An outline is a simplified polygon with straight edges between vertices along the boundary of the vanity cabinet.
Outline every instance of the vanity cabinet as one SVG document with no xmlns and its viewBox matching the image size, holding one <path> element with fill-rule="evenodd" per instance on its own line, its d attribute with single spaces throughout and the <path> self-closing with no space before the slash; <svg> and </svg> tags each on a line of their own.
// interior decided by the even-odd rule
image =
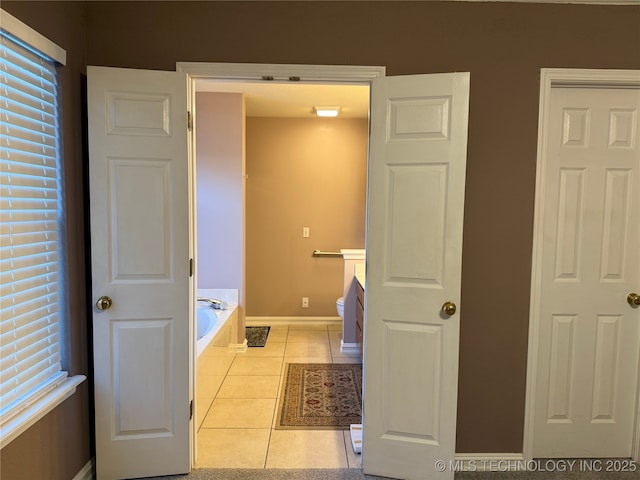
<svg viewBox="0 0 640 480">
<path fill-rule="evenodd" d="M 363 359 L 363 345 L 364 311 L 364 290 L 360 283 L 356 282 L 357 301 L 356 304 L 356 339 L 357 343 L 360 353 L 360 358 Z"/>
</svg>

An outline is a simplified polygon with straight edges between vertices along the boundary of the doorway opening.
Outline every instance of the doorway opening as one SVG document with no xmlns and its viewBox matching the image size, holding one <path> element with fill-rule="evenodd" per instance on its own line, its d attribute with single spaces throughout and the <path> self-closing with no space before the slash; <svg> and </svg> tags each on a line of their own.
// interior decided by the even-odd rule
<svg viewBox="0 0 640 480">
<path fill-rule="evenodd" d="M 312 462 L 306 465 L 292 464 L 287 464 L 285 460 L 279 459 L 276 453 L 272 454 L 271 463 L 267 463 L 266 450 L 260 454 L 261 450 L 268 448 L 270 444 L 273 445 L 274 453 L 278 449 L 277 444 L 284 440 L 279 438 L 281 433 L 288 434 L 298 434 L 298 432 L 275 432 L 272 428 L 274 413 L 274 407 L 277 407 L 278 402 L 278 398 L 256 398 L 261 396 L 272 397 L 277 397 L 281 391 L 282 385 L 281 386 L 282 370 L 287 361 L 296 362 L 305 360 L 314 361 L 320 361 L 324 360 L 331 364 L 334 359 L 341 363 L 346 363 L 354 360 L 348 355 L 343 355 L 340 351 L 340 341 L 343 337 L 342 327 L 341 322 L 336 322 L 337 316 L 335 309 L 335 304 L 338 294 L 332 293 L 330 299 L 325 298 L 321 301 L 324 302 L 323 308 L 317 310 L 320 314 L 310 315 L 313 325 L 299 325 L 292 327 L 291 337 L 287 339 L 287 330 L 289 327 L 285 325 L 277 325 L 272 328 L 272 340 L 285 340 L 277 342 L 274 348 L 272 348 L 270 354 L 267 349 L 254 353 L 255 349 L 248 355 L 241 353 L 234 353 L 235 358 L 242 358 L 235 370 L 230 372 L 231 364 L 234 360 L 228 357 L 224 359 L 218 359 L 219 366 L 219 370 L 213 369 L 209 370 L 209 373 L 224 373 L 224 375 L 210 375 L 208 379 L 209 383 L 205 386 L 197 385 L 202 379 L 200 374 L 197 374 L 195 381 L 200 392 L 206 392 L 207 396 L 203 398 L 200 393 L 196 393 L 196 422 L 194 436 L 194 447 L 199 443 L 202 445 L 216 441 L 215 437 L 220 438 L 220 434 L 224 435 L 226 439 L 224 443 L 232 449 L 235 448 L 246 451 L 246 446 L 242 445 L 247 441 L 252 442 L 257 442 L 257 459 L 249 459 L 249 464 L 236 464 L 232 462 L 225 465 L 211 464 L 207 464 L 207 456 L 205 451 L 203 451 L 206 447 L 202 446 L 198 455 L 199 459 L 197 463 L 198 467 L 219 466 L 233 467 L 236 466 L 250 466 L 255 468 L 256 466 L 279 466 L 283 468 L 308 467 L 319 466 L 336 466 L 334 467 L 360 466 L 359 457 L 348 450 L 351 446 L 348 436 L 350 432 L 334 431 L 323 431 L 299 432 L 299 435 L 305 435 L 311 437 L 318 437 L 317 441 L 302 442 L 291 440 L 286 440 L 286 443 L 328 445 L 330 449 L 338 446 L 342 448 L 342 457 L 345 462 L 334 465 L 327 464 L 327 456 L 323 455 L 324 459 L 323 463 L 315 466 Z M 351 78 L 348 80 L 341 78 L 331 81 L 327 79 L 320 81 L 316 80 L 308 83 L 301 83 L 297 80 L 297 76 L 278 76 L 282 81 L 271 81 L 265 82 L 264 79 L 260 80 L 243 78 L 238 79 L 238 73 L 232 74 L 232 78 L 220 78 L 219 76 L 212 74 L 203 75 L 202 72 L 195 74 L 186 67 L 179 64 L 178 70 L 186 71 L 192 74 L 194 81 L 192 95 L 192 101 L 197 104 L 195 119 L 197 136 L 196 134 L 195 157 L 199 159 L 202 155 L 202 145 L 208 143 L 202 141 L 203 124 L 202 123 L 203 118 L 207 115 L 200 104 L 202 98 L 212 94 L 218 98 L 213 101 L 220 100 L 225 101 L 229 100 L 233 103 L 236 99 L 241 101 L 235 104 L 246 110 L 246 112 L 242 112 L 245 118 L 239 119 L 244 122 L 249 123 L 249 128 L 253 131 L 260 130 L 264 133 L 255 136 L 262 138 L 250 143 L 248 147 L 249 152 L 240 152 L 240 156 L 244 158 L 246 153 L 250 155 L 255 155 L 255 149 L 264 149 L 270 144 L 277 143 L 276 137 L 280 136 L 282 142 L 285 134 L 282 133 L 282 128 L 292 128 L 298 132 L 306 130 L 309 134 L 309 126 L 316 132 L 309 137 L 315 140 L 321 142 L 324 137 L 326 143 L 327 138 L 336 133 L 335 129 L 342 129 L 344 132 L 344 127 L 350 130 L 346 137 L 359 136 L 364 139 L 364 146 L 360 145 L 359 157 L 361 165 L 356 168 L 343 166 L 342 170 L 349 171 L 352 179 L 354 175 L 359 175 L 363 178 L 358 179 L 362 184 L 354 186 L 351 192 L 343 192 L 349 187 L 344 184 L 344 178 L 342 178 L 343 184 L 338 181 L 334 188 L 338 188 L 343 197 L 345 193 L 349 201 L 353 202 L 354 197 L 360 200 L 359 210 L 356 214 L 357 218 L 353 218 L 353 223 L 359 222 L 361 224 L 352 228 L 356 233 L 351 232 L 351 238 L 360 236 L 362 244 L 364 240 L 365 220 L 366 186 L 368 147 L 368 121 L 369 99 L 369 87 L 370 81 L 363 81 L 361 77 L 362 73 L 360 67 L 356 68 L 357 72 L 356 78 Z M 313 238 L 313 234 L 304 233 L 310 229 L 305 223 L 315 224 L 312 222 L 306 222 L 302 219 L 300 227 L 300 236 L 305 245 L 300 245 L 298 249 L 302 248 L 306 250 L 296 252 L 291 251 L 293 257 L 296 253 L 303 255 L 307 259 L 311 259 L 315 263 L 315 267 L 320 270 L 320 274 L 325 276 L 331 271 L 331 277 L 338 277 L 328 282 L 333 285 L 333 292 L 335 292 L 335 286 L 336 280 L 340 282 L 338 293 L 342 290 L 342 283 L 343 279 L 342 268 L 342 260 L 335 258 L 330 259 L 322 258 L 313 258 L 312 251 L 316 249 L 331 250 L 339 249 L 339 247 L 353 247 L 354 243 L 340 245 L 321 243 L 328 241 L 327 236 L 319 235 L 317 241 Z M 245 278 L 249 277 L 245 272 L 252 269 L 251 263 L 252 259 L 261 258 L 260 248 L 255 248 L 255 242 L 253 251 L 256 252 L 253 256 L 249 255 L 245 263 L 245 258 L 243 254 L 237 256 L 238 260 L 232 268 L 237 268 L 241 273 L 240 277 L 236 274 L 234 279 L 235 283 L 232 287 L 237 287 L 239 293 L 238 297 L 239 307 L 239 316 L 237 324 L 237 332 L 232 332 L 231 345 L 242 349 L 242 344 L 244 337 L 245 313 L 249 313 L 255 322 L 255 317 L 265 316 L 266 312 L 270 312 L 269 306 L 257 311 L 258 315 L 252 314 L 252 312 L 246 312 L 246 299 Z M 241 208 L 240 214 L 236 218 L 236 222 L 241 224 L 240 227 L 235 229 L 238 238 L 229 240 L 244 247 L 245 235 L 245 215 L 247 215 L 252 226 L 253 224 L 259 230 L 251 234 L 252 235 L 250 242 L 255 240 L 262 242 L 269 239 L 264 237 L 266 231 L 259 231 L 261 222 L 263 229 L 266 224 L 271 224 L 277 232 L 288 226 L 276 226 L 272 220 L 270 223 L 268 218 L 262 222 L 255 220 L 263 216 L 268 217 L 269 213 L 273 214 L 275 212 L 260 212 L 260 210 L 253 209 L 246 213 L 245 209 Z M 282 177 L 283 171 L 277 172 L 270 177 L 263 172 L 262 178 L 258 175 L 252 175 L 252 168 L 245 168 L 245 164 L 243 159 L 242 165 L 236 165 L 236 174 L 240 173 L 240 175 L 236 175 L 236 179 L 231 182 L 236 184 L 236 193 L 233 201 L 236 205 L 243 204 L 247 201 L 245 194 L 247 188 L 245 182 L 257 181 L 268 182 Z M 306 158 L 306 161 L 310 161 L 316 164 L 315 173 L 310 172 L 317 182 L 318 176 L 324 171 L 330 177 L 334 177 L 339 174 L 335 171 L 341 161 L 348 157 L 348 152 L 354 148 L 349 149 L 348 145 L 344 144 L 345 155 L 343 159 L 327 158 L 323 166 L 320 161 L 322 154 L 317 152 L 315 162 L 313 155 Z M 324 120 L 312 117 L 313 107 L 317 105 L 329 105 L 340 105 L 342 108 L 341 117 L 336 123 L 334 119 Z M 291 250 L 296 250 L 289 245 L 283 245 L 281 240 L 275 239 L 275 244 L 270 246 L 266 245 L 268 251 L 273 257 L 289 262 L 292 260 L 286 258 L 286 251 L 287 247 Z M 256 204 L 264 203 L 270 198 L 264 198 L 265 190 L 273 190 L 278 188 L 275 184 L 272 188 L 254 188 L 253 193 L 257 194 L 252 196 L 252 189 L 249 190 L 249 202 Z M 269 375 L 262 376 L 252 374 L 257 371 L 246 371 L 251 375 L 241 375 L 240 367 L 242 362 L 247 363 L 246 368 L 250 368 L 249 365 L 252 361 L 255 365 L 262 365 L 257 368 L 267 368 Z M 238 418 L 244 415 L 241 414 L 243 408 L 247 411 L 258 412 L 263 409 L 262 413 L 257 415 L 257 420 L 258 424 L 249 425 L 245 422 L 250 420 L 246 418 L 238 423 Z M 304 315 L 303 311 L 298 311 L 293 312 L 288 315 L 280 312 L 267 313 L 266 316 L 284 317 L 285 322 L 288 318 L 293 320 L 296 316 L 300 316 Z M 204 221 L 201 206 L 197 204 L 198 217 L 197 219 L 198 225 L 204 223 L 206 231 L 212 218 L 208 215 Z M 199 257 L 202 256 L 202 249 L 203 239 L 198 232 L 198 253 L 197 262 L 198 268 L 202 268 Z M 212 405 L 210 396 L 220 391 L 221 398 L 217 399 L 217 404 L 218 410 L 214 411 L 210 408 Z M 201 431 L 202 425 L 213 428 L 207 428 L 208 438 L 204 441 L 196 432 Z M 245 430 L 251 429 L 251 432 L 245 432 L 245 439 L 239 438 L 235 439 L 235 435 L 240 431 L 242 426 L 247 427 Z M 331 200 L 336 201 L 336 192 L 326 188 L 325 194 L 333 197 L 326 203 L 331 205 Z M 261 389 L 254 385 L 252 386 L 246 384 L 247 380 L 251 380 L 263 384 L 261 393 L 257 392 Z M 368 73 L 372 77 L 383 75 L 385 69 L 380 69 L 376 67 L 373 70 L 374 74 Z M 206 185 L 201 185 L 200 171 L 196 176 L 196 180 L 198 183 L 198 190 L 200 191 L 204 188 L 208 189 Z M 296 202 L 295 198 L 290 198 L 284 201 L 285 207 L 292 211 L 291 202 Z M 227 419 L 221 419 L 219 413 L 221 413 L 225 407 L 230 407 L 230 412 L 226 415 Z M 322 205 L 302 205 L 303 209 L 307 207 L 312 210 L 317 210 L 323 208 Z M 295 351 L 301 351 L 313 344 L 312 351 L 306 351 L 304 356 L 300 353 L 293 356 Z M 328 318 L 334 317 L 330 325 L 322 324 L 323 317 Z M 200 270 L 198 277 L 198 289 L 204 286 L 200 284 L 202 278 L 205 278 Z M 326 338 L 326 347 L 323 347 L 321 342 L 311 340 L 320 339 L 321 336 Z M 310 148 L 321 151 L 325 145 L 316 144 Z M 279 155 L 277 148 L 270 152 L 272 156 L 282 155 L 282 148 Z M 284 182 L 291 184 L 294 180 L 295 172 L 292 172 L 292 176 Z M 342 216 L 341 220 L 345 220 L 345 211 L 338 211 L 337 214 Z M 279 254 L 273 251 L 284 246 L 285 250 Z M 228 192 L 229 182 L 224 183 L 228 186 L 223 189 L 223 195 Z M 207 422 L 203 423 L 205 413 L 210 415 Z M 285 349 L 291 353 L 288 357 L 282 358 L 285 354 Z M 314 75 L 318 74 L 318 68 L 312 68 Z M 219 428 L 215 431 L 217 427 L 226 426 L 233 426 L 227 429 Z M 240 136 L 244 140 L 245 131 L 241 131 Z M 259 298 L 254 300 L 261 304 L 265 303 Z M 290 343 L 294 338 L 298 339 L 299 343 Z M 224 456 L 228 459 L 233 459 L 233 454 Z M 289 230 L 293 229 L 291 219 L 289 222 Z M 277 375 L 270 375 L 275 372 L 274 368 L 278 370 Z M 270 136 L 269 140 L 265 140 L 264 135 Z M 271 296 L 268 291 L 262 295 Z M 194 448 L 194 460 L 196 456 L 196 448 Z M 260 455 L 264 456 L 260 465 Z M 221 286 L 219 285 L 204 285 L 206 287 L 211 286 Z M 205 405 L 206 411 L 202 408 L 201 404 Z M 359 194 L 352 193 L 359 189 Z M 283 351 L 275 352 L 276 348 Z M 325 152 L 325 155 L 331 155 L 331 153 Z M 233 375 L 227 376 L 229 373 L 236 373 Z M 197 358 L 195 365 L 199 364 Z M 246 434 L 251 438 L 247 440 Z M 255 273 L 250 277 L 255 278 Z M 280 130 L 280 134 L 274 133 Z M 341 228 L 337 224 L 335 228 Z M 255 301 L 249 298 L 249 302 Z M 255 397 L 253 398 L 241 398 L 243 397 Z M 200 169 L 199 162 L 197 169 Z M 309 271 L 305 273 L 309 276 Z M 275 68 L 273 65 L 268 67 Z M 254 287 L 253 292 L 257 291 Z M 317 297 L 316 301 L 321 300 Z M 335 123 L 329 123 L 333 120 Z M 264 424 L 267 420 L 268 418 L 268 423 Z M 254 149 L 253 153 L 250 148 Z M 265 268 L 262 264 L 260 267 Z M 258 465 L 253 462 L 257 461 Z M 281 68 L 289 68 L 284 66 Z M 337 127 L 338 123 L 341 127 Z M 346 173 L 343 177 L 347 177 Z M 285 203 L 289 203 L 288 207 Z M 220 371 L 226 369 L 225 372 Z M 314 446 L 314 450 L 318 450 Z M 284 170 L 287 170 L 285 165 Z M 200 442 L 197 441 L 200 437 Z M 215 142 L 213 138 L 210 139 Z M 249 163 L 251 166 L 251 159 Z M 335 210 L 335 208 L 328 208 Z M 219 222 L 212 222 L 216 224 Z M 258 275 L 260 269 L 258 268 Z M 338 275 L 335 274 L 337 270 Z M 212 281 L 210 279 L 205 281 Z M 314 299 L 312 296 L 312 303 Z M 194 101 L 198 98 L 197 102 Z M 325 184 L 327 183 L 325 178 Z M 234 384 L 236 388 L 233 388 Z M 309 154 L 309 152 L 304 153 Z"/>
</svg>

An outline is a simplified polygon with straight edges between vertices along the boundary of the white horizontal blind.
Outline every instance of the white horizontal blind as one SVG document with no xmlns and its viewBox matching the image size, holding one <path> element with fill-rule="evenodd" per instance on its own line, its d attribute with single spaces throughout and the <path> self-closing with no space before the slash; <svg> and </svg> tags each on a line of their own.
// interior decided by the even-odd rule
<svg viewBox="0 0 640 480">
<path fill-rule="evenodd" d="M 67 373 L 61 370 L 60 342 L 61 276 L 59 232 L 61 217 L 56 69 L 52 62 L 0 32 L 0 271 L 1 279 L 0 302 L 0 425 L 5 422 L 64 381 Z"/>
</svg>

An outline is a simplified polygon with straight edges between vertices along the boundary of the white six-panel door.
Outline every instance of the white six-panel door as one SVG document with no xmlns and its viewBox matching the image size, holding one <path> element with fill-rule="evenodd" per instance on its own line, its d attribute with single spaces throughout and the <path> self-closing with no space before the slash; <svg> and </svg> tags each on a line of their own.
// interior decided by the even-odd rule
<svg viewBox="0 0 640 480">
<path fill-rule="evenodd" d="M 537 374 L 535 396 L 533 456 L 541 457 L 630 457 L 636 405 L 640 335 L 640 309 L 631 307 L 626 298 L 630 292 L 640 293 L 640 146 L 639 112 L 640 108 L 640 88 L 605 89 L 567 88 L 555 87 L 551 89 L 546 157 L 545 194 L 542 200 L 543 228 Z"/>
<path fill-rule="evenodd" d="M 189 472 L 190 466 L 190 414 L 189 353 L 190 349 L 189 304 L 190 300 L 187 129 L 187 81 L 184 73 L 88 67 L 88 101 L 93 302 L 104 296 L 112 298 L 112 306 L 106 310 L 93 309 L 96 460 L 98 480 L 131 478 Z"/>
<path fill-rule="evenodd" d="M 89 71 L 89 108 L 93 283 L 94 301 L 106 294 L 114 299 L 110 309 L 94 313 L 97 466 L 99 479 L 147 476 L 186 472 L 189 468 L 189 416 L 188 355 L 189 344 L 188 217 L 186 118 L 186 80 L 169 72 L 149 72 L 91 67 Z M 364 471 L 400 478 L 453 478 L 453 471 L 438 472 L 436 459 L 454 460 L 459 327 L 459 313 L 442 314 L 444 302 L 459 304 L 465 167 L 470 75 L 462 73 L 388 78 L 374 82 L 371 138 L 372 156 L 368 219 L 367 328 Z"/>
<path fill-rule="evenodd" d="M 462 236 L 469 94 L 469 73 L 383 77 L 372 82 L 372 94 L 367 241 L 367 257 L 363 465 L 365 473 L 405 479 L 454 478 L 450 462 L 454 460 L 457 399 Z M 445 315 L 442 307 L 447 301 L 455 304 L 459 311 Z"/>
</svg>

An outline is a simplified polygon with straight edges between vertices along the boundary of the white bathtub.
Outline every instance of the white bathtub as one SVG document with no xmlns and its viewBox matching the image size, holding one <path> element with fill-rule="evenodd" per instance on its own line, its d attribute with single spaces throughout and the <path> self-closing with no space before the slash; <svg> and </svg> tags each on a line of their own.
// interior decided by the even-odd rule
<svg viewBox="0 0 640 480">
<path fill-rule="evenodd" d="M 210 345 L 221 346 L 228 346 L 230 342 L 231 324 L 233 319 L 237 318 L 238 293 L 237 289 L 199 289 L 197 293 L 197 297 L 212 298 L 224 301 L 227 304 L 228 308 L 224 310 L 214 310 L 205 303 L 198 302 L 197 321 L 198 321 L 197 336 L 197 357 Z"/>
<path fill-rule="evenodd" d="M 199 340 L 207 334 L 213 327 L 217 323 L 218 319 L 218 311 L 209 307 L 199 303 L 197 307 L 197 340 Z"/>
</svg>

